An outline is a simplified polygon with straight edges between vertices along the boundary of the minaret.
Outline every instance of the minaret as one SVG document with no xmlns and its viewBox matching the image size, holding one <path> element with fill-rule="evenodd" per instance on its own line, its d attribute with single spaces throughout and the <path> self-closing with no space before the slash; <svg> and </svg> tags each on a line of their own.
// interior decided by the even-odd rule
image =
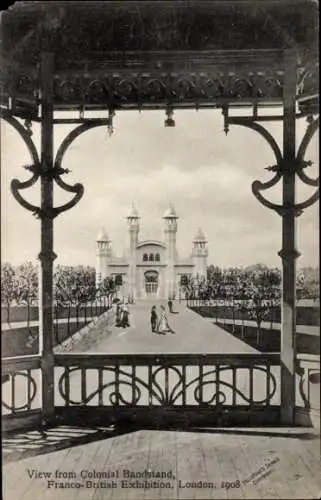
<svg viewBox="0 0 321 500">
<path fill-rule="evenodd" d="M 128 290 L 129 298 L 133 300 L 136 296 L 136 250 L 139 239 L 139 230 L 140 228 L 139 223 L 140 217 L 136 208 L 133 203 L 127 216 L 127 226 L 129 237 L 129 252 L 128 257 L 129 261 L 128 284 Z"/>
<path fill-rule="evenodd" d="M 194 269 L 193 273 L 196 277 L 197 274 L 200 278 L 202 276 L 206 277 L 207 273 L 207 262 L 208 250 L 206 245 L 207 241 L 203 233 L 200 228 L 199 228 L 193 240 L 193 246 L 192 257 L 194 265 Z"/>
<path fill-rule="evenodd" d="M 170 204 L 169 208 L 165 212 L 163 218 L 165 221 L 165 237 L 166 251 L 165 258 L 167 266 L 165 276 L 165 288 L 166 298 L 175 298 L 176 292 L 176 279 L 175 272 L 176 250 L 177 221 L 178 217 L 173 206 Z"/>
<path fill-rule="evenodd" d="M 111 255 L 111 241 L 108 236 L 104 228 L 102 228 L 99 233 L 96 240 L 97 247 L 96 248 L 96 288 L 101 283 L 108 274 L 108 260 Z"/>
</svg>

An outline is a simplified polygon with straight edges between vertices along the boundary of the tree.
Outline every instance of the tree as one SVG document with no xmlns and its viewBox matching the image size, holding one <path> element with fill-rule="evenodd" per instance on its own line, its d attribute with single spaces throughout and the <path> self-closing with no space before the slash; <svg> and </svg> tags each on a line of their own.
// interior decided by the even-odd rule
<svg viewBox="0 0 321 500">
<path fill-rule="evenodd" d="M 1 267 L 1 302 L 5 303 L 7 312 L 7 321 L 10 325 L 10 319 L 11 305 L 16 299 L 17 279 L 15 270 L 13 266 L 8 263 L 4 263 Z"/>
<path fill-rule="evenodd" d="M 85 308 L 85 320 L 86 322 L 87 308 L 87 304 L 90 303 L 92 316 L 93 316 L 93 303 L 96 297 L 95 274 L 94 268 L 81 266 L 61 266 L 57 265 L 54 277 L 54 285 L 56 304 L 58 311 L 67 308 L 67 327 L 68 335 L 70 335 L 71 306 L 75 306 L 77 324 L 78 326 L 79 318 L 79 306 L 83 305 Z"/>
<path fill-rule="evenodd" d="M 72 266 L 63 266 L 57 265 L 54 275 L 54 293 L 56 304 L 56 339 L 59 344 L 58 333 L 58 322 L 59 312 L 67 308 L 67 326 L 68 336 L 70 333 L 70 326 L 71 308 L 73 295 L 76 288 L 75 277 L 74 271 Z"/>
<path fill-rule="evenodd" d="M 33 336 L 30 327 L 30 309 L 34 301 L 38 299 L 38 269 L 32 262 L 28 261 L 17 267 L 17 273 L 16 300 L 18 304 L 22 303 L 26 305 L 27 309 L 27 327 L 29 334 L 29 343 L 37 338 Z"/>
<path fill-rule="evenodd" d="M 95 281 L 95 271 L 92 267 L 77 266 L 73 268 L 74 278 L 74 285 L 73 292 L 71 296 L 71 302 L 75 307 L 77 325 L 78 327 L 79 315 L 79 308 L 83 305 L 85 312 L 85 323 L 87 319 L 87 305 L 89 302 L 91 309 L 91 316 L 94 317 L 93 308 L 93 303 L 97 297 L 97 291 Z"/>
<path fill-rule="evenodd" d="M 119 274 L 115 276 L 115 284 L 118 288 L 119 287 L 123 285 L 123 278 L 121 274 Z"/>
<path fill-rule="evenodd" d="M 223 272 L 222 271 L 218 266 L 210 265 L 209 265 L 207 269 L 207 279 L 208 281 L 213 283 L 217 283 L 221 281 Z"/>
<path fill-rule="evenodd" d="M 108 300 L 108 308 L 110 305 L 110 298 L 115 294 L 116 288 L 115 282 L 113 278 L 110 276 L 108 276 L 104 278 L 104 279 L 100 284 L 99 290 L 101 295 L 104 299 L 104 301 L 106 296 Z M 104 304 L 105 306 L 106 308 L 106 304 Z"/>
<path fill-rule="evenodd" d="M 276 307 L 280 305 L 281 290 L 280 289 L 281 277 L 280 272 L 276 269 L 272 270 L 264 270 L 256 271 L 253 275 L 248 277 L 247 283 L 244 291 L 245 293 L 245 302 L 246 312 L 249 318 L 255 320 L 257 324 L 257 346 L 260 342 L 261 326 L 262 322 L 272 315 Z"/>
<path fill-rule="evenodd" d="M 320 292 L 320 286 L 319 267 L 315 268 L 311 267 L 305 267 L 299 270 L 297 277 L 297 289 L 299 298 L 306 299 L 311 299 L 315 301 L 319 298 Z"/>
</svg>

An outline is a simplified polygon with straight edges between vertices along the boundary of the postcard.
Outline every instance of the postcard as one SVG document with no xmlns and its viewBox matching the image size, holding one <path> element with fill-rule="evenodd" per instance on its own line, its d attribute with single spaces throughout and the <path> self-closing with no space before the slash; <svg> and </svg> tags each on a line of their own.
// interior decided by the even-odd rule
<svg viewBox="0 0 321 500">
<path fill-rule="evenodd" d="M 68 1 L 15 2 L 1 13 L 1 65 L 0 78 L 2 209 L 1 311 L 2 315 L 2 467 L 4 500 L 143 499 L 320 498 L 320 318 L 318 184 L 318 7 L 315 1 L 203 0 L 119 0 L 88 2 Z"/>
</svg>

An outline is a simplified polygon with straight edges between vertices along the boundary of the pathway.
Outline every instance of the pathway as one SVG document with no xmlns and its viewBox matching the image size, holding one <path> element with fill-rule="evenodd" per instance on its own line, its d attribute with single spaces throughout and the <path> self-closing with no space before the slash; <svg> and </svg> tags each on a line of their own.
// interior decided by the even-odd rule
<svg viewBox="0 0 321 500">
<path fill-rule="evenodd" d="M 175 314 L 168 314 L 168 320 L 175 333 L 163 335 L 151 332 L 150 321 L 150 309 L 154 303 L 158 308 L 163 302 L 138 301 L 135 305 L 130 307 L 130 327 L 125 329 L 109 325 L 107 319 L 91 330 L 90 337 L 76 345 L 72 352 L 85 352 L 132 353 L 138 354 L 145 353 L 257 353 L 259 352 L 216 325 L 212 324 L 196 313 L 187 308 L 185 304 L 174 303 Z"/>
</svg>

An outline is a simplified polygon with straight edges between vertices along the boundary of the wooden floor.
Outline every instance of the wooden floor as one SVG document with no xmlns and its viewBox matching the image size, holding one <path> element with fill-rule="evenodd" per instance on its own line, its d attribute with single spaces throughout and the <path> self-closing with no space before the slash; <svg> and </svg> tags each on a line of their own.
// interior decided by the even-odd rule
<svg viewBox="0 0 321 500">
<path fill-rule="evenodd" d="M 320 468 L 320 436 L 312 429 L 297 428 L 223 429 L 178 430 L 94 429 L 67 427 L 58 427 L 47 432 L 45 437 L 35 431 L 14 436 L 3 440 L 3 500 L 46 500 L 50 499 L 65 500 L 100 500 L 118 499 L 122 500 L 177 499 L 202 499 L 213 498 L 224 499 L 263 498 L 312 499 L 320 498 L 321 487 Z M 127 470 L 130 474 L 155 474 L 168 471 L 169 477 L 157 478 L 125 478 Z M 88 474 L 109 473 L 120 476 L 115 478 L 88 478 Z M 149 483 L 157 482 L 149 488 L 143 488 L 145 479 Z"/>
</svg>

